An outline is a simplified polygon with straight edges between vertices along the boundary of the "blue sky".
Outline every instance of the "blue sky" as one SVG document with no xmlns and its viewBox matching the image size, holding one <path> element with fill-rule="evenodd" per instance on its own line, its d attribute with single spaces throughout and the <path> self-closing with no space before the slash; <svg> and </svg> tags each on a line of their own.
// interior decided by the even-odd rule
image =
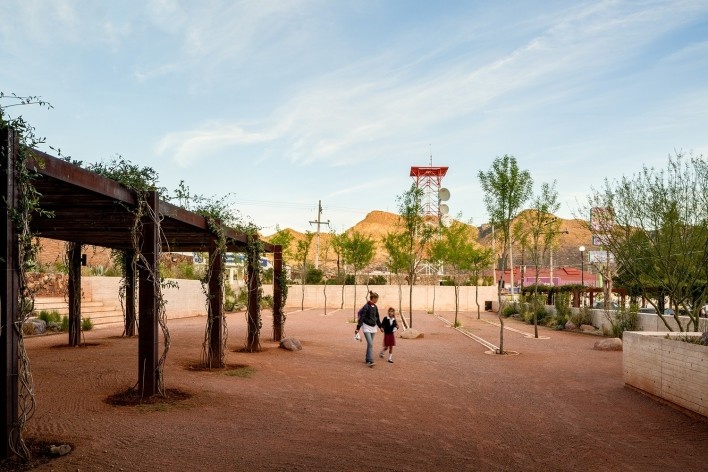
<svg viewBox="0 0 708 472">
<path fill-rule="evenodd" d="M 662 168 L 675 150 L 708 155 L 708 1 L 400 1 L 336 0 L 185 1 L 3 0 L 3 20 L 0 25 L 0 91 L 22 95 L 40 95 L 55 108 L 10 108 L 12 115 L 22 114 L 53 147 L 85 163 L 107 161 L 120 155 L 131 162 L 156 169 L 162 185 L 173 191 L 182 179 L 194 194 L 230 200 L 243 216 L 273 234 L 275 226 L 314 231 L 318 200 L 322 200 L 323 216 L 338 233 L 352 226 L 372 210 L 397 211 L 396 197 L 411 185 L 410 166 L 434 165 L 450 167 L 442 185 L 450 190 L 449 210 L 478 225 L 487 221 L 477 174 L 488 169 L 496 156 L 515 155 L 520 167 L 531 172 L 537 190 L 542 182 L 557 181 L 562 217 L 574 217 L 591 189 L 601 187 L 605 178 L 633 175 L 644 165 Z"/>
</svg>

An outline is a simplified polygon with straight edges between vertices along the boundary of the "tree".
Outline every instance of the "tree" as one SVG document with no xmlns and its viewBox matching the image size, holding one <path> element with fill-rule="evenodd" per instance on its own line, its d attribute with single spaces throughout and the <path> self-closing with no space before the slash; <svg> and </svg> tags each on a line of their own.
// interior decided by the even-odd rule
<svg viewBox="0 0 708 472">
<path fill-rule="evenodd" d="M 402 232 L 389 232 L 384 237 L 382 242 L 388 255 L 387 265 L 390 272 L 395 274 L 398 287 L 399 297 L 399 313 L 402 313 L 402 293 L 401 274 L 408 270 L 408 255 L 406 251 L 406 234 Z M 400 316 L 405 327 L 407 328 L 407 323 L 404 316 Z"/>
<path fill-rule="evenodd" d="M 301 271 L 301 285 L 302 289 L 301 310 L 304 310 L 304 292 L 308 266 L 307 260 L 314 235 L 315 234 L 308 231 L 305 234 L 303 239 L 297 242 L 297 248 L 295 252 L 295 258 L 300 263 Z"/>
<path fill-rule="evenodd" d="M 374 254 L 375 243 L 373 239 L 354 230 L 346 239 L 343 246 L 345 262 L 352 265 L 354 274 L 354 319 L 356 322 L 356 277 L 357 273 L 367 266 L 373 258 Z"/>
<path fill-rule="evenodd" d="M 586 212 L 592 211 L 593 217 L 587 227 L 600 238 L 605 249 L 614 261 L 623 280 L 628 282 L 643 295 L 657 311 L 668 330 L 674 330 L 663 316 L 663 304 L 666 297 L 674 310 L 674 320 L 681 332 L 699 328 L 699 308 L 708 302 L 708 191 L 708 161 L 701 155 L 677 153 L 669 158 L 666 169 L 658 170 L 644 166 L 639 173 L 613 181 L 606 180 L 602 190 L 594 190 L 588 198 Z M 685 326 L 679 317 L 680 312 L 689 316 L 689 321 Z"/>
<path fill-rule="evenodd" d="M 423 204 L 424 191 L 413 183 L 410 188 L 401 195 L 397 197 L 400 220 L 402 227 L 401 232 L 404 236 L 407 262 L 407 272 L 409 287 L 409 327 L 413 328 L 412 311 L 412 305 L 413 287 L 416 281 L 418 268 L 424 259 L 426 247 L 435 233 L 435 226 L 427 224 Z"/>
<path fill-rule="evenodd" d="M 534 315 L 534 335 L 538 339 L 538 322 L 537 318 L 538 308 L 538 300 L 539 270 L 541 263 L 545 258 L 546 253 L 560 233 L 559 229 L 560 221 L 552 214 L 560 208 L 555 180 L 552 184 L 542 183 L 539 193 L 532 197 L 530 209 L 522 213 L 515 226 L 516 232 L 521 232 L 523 227 L 524 236 L 520 238 L 521 244 L 529 253 L 535 272 L 533 305 Z"/>
<path fill-rule="evenodd" d="M 477 306 L 477 311 L 478 319 L 480 319 L 480 307 L 478 299 L 478 294 L 479 280 L 481 272 L 487 268 L 493 263 L 494 253 L 491 248 L 485 248 L 477 246 L 474 246 L 470 254 L 469 265 L 469 269 L 473 283 L 475 284 L 475 302 Z"/>
<path fill-rule="evenodd" d="M 270 238 L 269 242 L 274 245 L 281 245 L 283 264 L 285 265 L 292 260 L 292 255 L 291 246 L 293 239 L 293 234 L 289 230 L 285 229 L 281 230 L 277 225 L 276 228 L 276 233 Z"/>
<path fill-rule="evenodd" d="M 455 300 L 455 315 L 454 326 L 458 327 L 459 299 L 459 287 L 463 279 L 467 279 L 470 267 L 470 263 L 474 249 L 475 230 L 471 226 L 458 221 L 454 221 L 449 227 L 441 227 L 440 232 L 440 238 L 432 242 L 430 251 L 431 259 L 436 261 L 443 265 L 454 284 Z"/>
<path fill-rule="evenodd" d="M 506 268 L 506 262 L 511 235 L 511 223 L 531 194 L 533 181 L 529 171 L 519 170 L 515 156 L 503 155 L 505 156 L 495 158 L 489 171 L 485 172 L 481 171 L 477 174 L 484 193 L 484 201 L 490 220 L 490 224 L 496 228 L 501 234 L 503 256 L 501 270 L 502 278 Z M 499 309 L 498 314 L 500 322 L 500 339 L 499 354 L 504 354 L 503 339 L 504 330 L 502 292 L 501 280 L 498 284 L 498 297 Z"/>
<path fill-rule="evenodd" d="M 344 248 L 347 241 L 347 236 L 345 232 L 339 235 L 332 231 L 331 234 L 331 246 L 336 256 L 337 274 L 337 278 L 341 277 L 342 285 L 341 296 L 340 309 L 344 309 L 344 287 L 346 283 L 346 277 L 342 270 L 342 266 L 344 257 Z"/>
</svg>

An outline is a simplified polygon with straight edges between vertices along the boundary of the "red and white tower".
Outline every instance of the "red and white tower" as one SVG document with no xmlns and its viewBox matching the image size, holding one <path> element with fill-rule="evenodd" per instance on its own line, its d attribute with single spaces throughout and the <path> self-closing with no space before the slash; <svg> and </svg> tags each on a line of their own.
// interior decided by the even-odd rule
<svg viewBox="0 0 708 472">
<path fill-rule="evenodd" d="M 446 204 L 440 203 L 448 200 L 450 195 L 448 190 L 442 187 L 442 180 L 446 173 L 449 167 L 438 167 L 432 166 L 432 158 L 431 165 L 426 167 L 418 166 L 412 166 L 410 172 L 410 176 L 414 178 L 417 187 L 423 189 L 424 195 L 423 205 L 424 205 L 425 216 L 435 217 L 440 222 L 442 217 L 448 213 L 449 209 Z"/>
</svg>

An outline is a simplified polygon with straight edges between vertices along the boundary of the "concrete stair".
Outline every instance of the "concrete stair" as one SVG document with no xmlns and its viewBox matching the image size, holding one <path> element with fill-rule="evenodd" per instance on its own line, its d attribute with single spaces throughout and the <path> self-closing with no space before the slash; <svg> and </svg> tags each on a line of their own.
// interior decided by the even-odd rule
<svg viewBox="0 0 708 472">
<path fill-rule="evenodd" d="M 110 327 L 122 327 L 124 323 L 123 313 L 120 307 L 107 305 L 101 301 L 95 301 L 86 299 L 82 299 L 81 304 L 81 313 L 82 319 L 90 318 L 93 323 L 94 329 Z M 61 297 L 39 297 L 35 299 L 34 312 L 36 317 L 42 311 L 55 311 L 62 315 L 68 315 L 69 311 L 68 305 L 68 301 Z"/>
</svg>

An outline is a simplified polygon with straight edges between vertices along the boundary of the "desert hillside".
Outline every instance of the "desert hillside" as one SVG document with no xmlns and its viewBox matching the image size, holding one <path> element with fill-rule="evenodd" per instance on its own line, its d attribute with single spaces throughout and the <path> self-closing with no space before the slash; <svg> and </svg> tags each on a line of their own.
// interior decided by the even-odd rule
<svg viewBox="0 0 708 472">
<path fill-rule="evenodd" d="M 591 234 L 583 221 L 575 219 L 560 219 L 560 230 L 569 232 L 558 234 L 558 245 L 553 252 L 553 266 L 580 266 L 580 259 L 579 246 L 585 246 L 587 252 L 600 249 L 592 245 Z M 385 264 L 387 257 L 381 241 L 386 234 L 397 230 L 400 218 L 397 214 L 376 210 L 367 214 L 365 218 L 346 231 L 347 233 L 356 232 L 372 237 L 377 243 L 376 248 L 376 254 L 371 269 L 385 270 Z M 321 269 L 323 265 L 329 270 L 333 270 L 336 266 L 336 255 L 331 248 L 331 235 L 325 232 L 320 233 L 318 261 Z M 487 223 L 477 227 L 478 235 L 478 243 L 486 247 L 490 247 L 492 243 L 491 228 Z M 293 237 L 291 250 L 295 249 L 298 241 L 302 240 L 306 235 L 289 228 L 285 228 Z M 515 264 L 524 264 L 521 248 L 515 245 L 513 249 Z M 316 236 L 310 249 L 310 262 L 315 260 Z M 273 235 L 263 236 L 267 242 Z"/>
</svg>

